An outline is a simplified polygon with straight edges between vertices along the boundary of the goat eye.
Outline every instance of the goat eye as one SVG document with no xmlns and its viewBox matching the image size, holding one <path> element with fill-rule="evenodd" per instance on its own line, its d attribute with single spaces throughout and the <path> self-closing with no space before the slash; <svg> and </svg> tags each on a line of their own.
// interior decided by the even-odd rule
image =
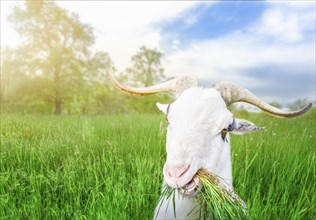
<svg viewBox="0 0 316 220">
<path fill-rule="evenodd" d="M 226 136 L 228 132 L 228 130 L 227 129 L 223 129 L 221 132 L 221 136 L 223 140 L 223 141 L 227 141 Z"/>
<path fill-rule="evenodd" d="M 166 118 L 167 125 L 169 125 L 169 121 L 167 117 Z"/>
</svg>

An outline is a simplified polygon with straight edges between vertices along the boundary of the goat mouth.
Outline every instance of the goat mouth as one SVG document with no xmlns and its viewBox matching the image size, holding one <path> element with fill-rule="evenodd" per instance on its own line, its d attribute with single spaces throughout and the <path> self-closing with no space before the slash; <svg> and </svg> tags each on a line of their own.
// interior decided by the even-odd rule
<svg viewBox="0 0 316 220">
<path fill-rule="evenodd" d="M 184 186 L 179 189 L 182 194 L 189 196 L 193 196 L 197 194 L 199 190 L 202 186 L 201 182 L 199 178 L 195 176 L 193 179 Z"/>
</svg>

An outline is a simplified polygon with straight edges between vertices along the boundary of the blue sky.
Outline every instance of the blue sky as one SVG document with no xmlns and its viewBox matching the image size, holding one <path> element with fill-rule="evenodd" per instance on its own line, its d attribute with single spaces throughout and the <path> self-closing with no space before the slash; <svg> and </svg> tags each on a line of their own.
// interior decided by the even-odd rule
<svg viewBox="0 0 316 220">
<path fill-rule="evenodd" d="M 185 12 L 181 16 L 169 21 L 161 22 L 162 32 L 171 38 L 174 37 L 180 37 L 182 42 L 189 43 L 193 41 L 206 40 L 214 38 L 219 38 L 224 35 L 235 31 L 239 31 L 251 24 L 267 7 L 266 3 L 255 1 L 256 2 L 242 1 L 241 2 L 235 1 L 234 2 L 227 1 L 221 2 L 211 5 L 201 4 Z M 166 45 L 166 49 L 168 49 L 168 45 Z"/>
<path fill-rule="evenodd" d="M 201 86 L 208 87 L 223 80 L 229 80 L 237 83 L 249 89 L 268 102 L 278 101 L 285 105 L 299 98 L 307 98 L 315 101 L 315 30 L 315 1 L 208 1 L 156 1 L 150 2 L 140 1 L 136 2 L 122 1 L 58 1 L 57 4 L 70 11 L 78 13 L 82 21 L 93 26 L 95 30 L 96 42 L 93 50 L 103 50 L 109 53 L 118 71 L 124 71 L 130 64 L 130 57 L 143 45 L 160 50 L 164 53 L 162 63 L 165 69 L 165 74 L 169 77 L 173 76 L 188 75 L 196 78 Z M 6 16 L 10 13 L 11 6 L 22 2 L 6 1 L 1 1 L 1 45 L 14 46 L 20 44 L 20 39 L 6 20 Z"/>
</svg>

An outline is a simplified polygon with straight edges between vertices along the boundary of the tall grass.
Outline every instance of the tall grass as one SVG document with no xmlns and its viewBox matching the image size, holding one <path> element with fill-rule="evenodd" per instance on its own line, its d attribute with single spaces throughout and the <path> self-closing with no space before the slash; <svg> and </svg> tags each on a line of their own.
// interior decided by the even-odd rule
<svg viewBox="0 0 316 220">
<path fill-rule="evenodd" d="M 316 110 L 310 112 L 306 115 L 295 119 L 277 119 L 267 116 L 246 114 L 241 116 L 246 118 L 266 127 L 266 131 L 243 136 L 234 137 L 231 142 L 232 146 L 233 174 L 235 190 L 244 199 L 250 210 L 250 214 L 253 219 L 315 219 L 316 213 Z"/>
<path fill-rule="evenodd" d="M 145 115 L 141 116 L 132 115 L 110 116 L 23 116 L 1 115 L 0 180 L 0 219 L 152 219 L 162 185 L 162 167 L 165 160 L 165 138 L 159 131 L 159 126 L 162 116 Z M 315 111 L 300 118 L 287 120 L 283 119 L 275 119 L 265 115 L 237 113 L 237 115 L 266 127 L 267 131 L 249 135 L 231 137 L 234 182 L 235 190 L 248 205 L 250 214 L 253 219 L 313 219 L 316 215 L 316 146 L 316 116 Z"/>
</svg>

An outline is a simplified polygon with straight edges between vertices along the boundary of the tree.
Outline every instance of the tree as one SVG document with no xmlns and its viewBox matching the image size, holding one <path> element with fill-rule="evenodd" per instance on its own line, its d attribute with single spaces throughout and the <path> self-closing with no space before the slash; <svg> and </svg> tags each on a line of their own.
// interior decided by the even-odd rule
<svg viewBox="0 0 316 220">
<path fill-rule="evenodd" d="M 133 64 L 129 69 L 128 67 L 126 71 L 129 75 L 129 79 L 137 86 L 150 86 L 154 84 L 158 83 L 165 79 L 164 70 L 161 66 L 161 58 L 163 54 L 155 49 L 151 49 L 144 46 L 142 46 L 136 54 L 131 57 L 131 60 Z"/>
<path fill-rule="evenodd" d="M 79 81 L 84 80 L 83 69 L 86 61 L 91 55 L 89 48 L 94 42 L 94 38 L 91 26 L 81 23 L 79 19 L 78 15 L 69 12 L 59 7 L 52 1 L 32 1 L 30 0 L 25 2 L 24 6 L 17 6 L 13 9 L 13 13 L 8 18 L 13 24 L 16 30 L 25 40 L 24 48 L 27 52 L 26 54 L 29 58 L 29 63 L 30 75 L 40 77 L 46 80 L 47 88 L 49 91 L 50 99 L 54 104 L 54 110 L 55 114 L 62 114 L 62 105 L 67 99 L 73 91 L 73 83 Z"/>
<path fill-rule="evenodd" d="M 105 108 L 105 106 L 111 106 L 111 103 L 107 102 L 99 102 L 100 97 L 106 97 L 110 96 L 110 86 L 108 76 L 110 71 L 115 71 L 113 63 L 108 53 L 104 52 L 96 52 L 93 57 L 92 57 L 85 62 L 84 68 L 82 68 L 82 74 L 85 80 L 80 80 L 74 84 L 73 90 L 76 92 L 70 94 L 69 99 L 66 106 L 68 113 L 81 113 L 94 112 L 99 113 L 98 108 Z"/>
<path fill-rule="evenodd" d="M 5 96 L 12 85 L 17 77 L 18 72 L 22 72 L 18 69 L 22 66 L 19 59 L 18 59 L 17 55 L 13 49 L 9 48 L 5 48 L 1 50 L 1 82 L 0 99 L 1 107 L 3 104 Z"/>
<path fill-rule="evenodd" d="M 269 104 L 277 108 L 281 109 L 282 107 L 281 103 L 277 102 L 278 101 L 274 101 L 270 103 Z"/>
<path fill-rule="evenodd" d="M 5 111 L 14 109 L 19 112 L 26 112 L 26 106 L 37 106 L 33 103 L 31 104 L 30 102 L 40 103 L 35 99 L 45 94 L 44 88 L 48 88 L 48 85 L 39 77 L 35 77 L 30 74 L 34 71 L 34 66 L 30 65 L 31 59 L 26 48 L 22 46 L 16 49 L 8 48 L 4 48 L 1 51 L 1 99 L 1 110 L 5 109 Z M 40 93 L 38 92 L 43 88 L 43 89 Z"/>
<path fill-rule="evenodd" d="M 127 68 L 126 72 L 127 74 L 126 81 L 134 86 L 139 87 L 147 87 L 167 80 L 164 74 L 164 70 L 161 65 L 161 59 L 163 55 L 162 53 L 155 49 L 151 49 L 143 46 L 131 57 L 132 67 Z M 170 102 L 171 98 L 169 94 L 158 94 L 148 97 L 128 97 L 127 106 L 128 104 L 129 108 L 138 112 L 155 112 L 156 108 L 154 104 L 158 100 L 162 102 Z"/>
<path fill-rule="evenodd" d="M 292 103 L 287 106 L 291 109 L 289 110 L 298 110 L 303 108 L 309 103 L 307 99 L 306 98 L 304 99 L 298 99 L 296 100 Z"/>
</svg>

